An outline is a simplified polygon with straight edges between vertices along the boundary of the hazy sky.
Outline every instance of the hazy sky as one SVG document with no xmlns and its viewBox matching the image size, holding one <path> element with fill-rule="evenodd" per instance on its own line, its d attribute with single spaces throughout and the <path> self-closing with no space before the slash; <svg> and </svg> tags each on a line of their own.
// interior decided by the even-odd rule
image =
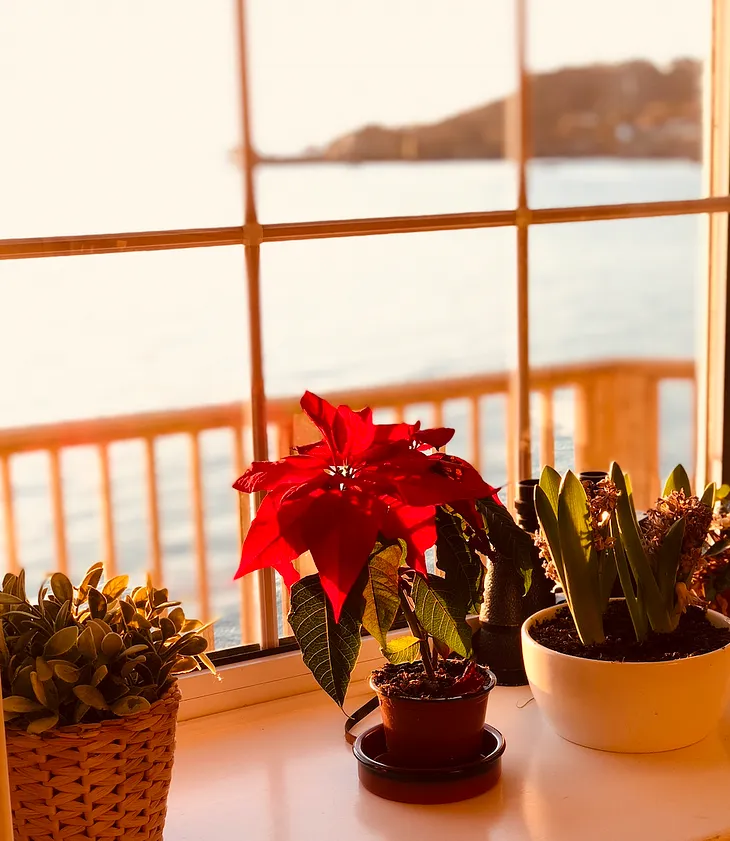
<svg viewBox="0 0 730 841">
<path fill-rule="evenodd" d="M 239 129 L 233 3 L 227 0 L 0 0 L 0 112 L 3 116 L 0 163 L 0 237 L 236 224 L 241 222 L 241 180 L 228 155 L 239 139 Z M 505 0 L 249 0 L 254 139 L 261 152 L 296 152 L 369 122 L 398 124 L 439 118 L 499 96 L 513 88 L 515 79 L 513 2 Z M 529 41 L 530 63 L 537 71 L 561 65 L 644 57 L 663 63 L 681 55 L 708 55 L 710 0 L 531 0 Z"/>
</svg>

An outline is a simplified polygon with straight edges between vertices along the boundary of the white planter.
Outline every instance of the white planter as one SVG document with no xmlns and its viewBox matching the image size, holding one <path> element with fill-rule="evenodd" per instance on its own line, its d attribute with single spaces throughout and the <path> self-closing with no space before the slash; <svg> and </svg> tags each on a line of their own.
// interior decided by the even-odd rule
<svg viewBox="0 0 730 841">
<path fill-rule="evenodd" d="M 549 618 L 565 606 L 560 605 L 537 612 L 522 625 L 522 642 L 525 670 L 537 705 L 554 730 L 565 739 L 583 746 L 609 751 L 632 753 L 651 753 L 681 748 L 698 742 L 715 729 L 725 709 L 730 687 L 730 645 L 710 653 L 668 662 L 652 663 L 626 663 L 589 660 L 560 653 L 542 646 L 530 636 L 529 629 L 536 623 Z M 708 611 L 708 619 L 715 627 L 730 626 L 730 620 L 718 612 Z"/>
</svg>

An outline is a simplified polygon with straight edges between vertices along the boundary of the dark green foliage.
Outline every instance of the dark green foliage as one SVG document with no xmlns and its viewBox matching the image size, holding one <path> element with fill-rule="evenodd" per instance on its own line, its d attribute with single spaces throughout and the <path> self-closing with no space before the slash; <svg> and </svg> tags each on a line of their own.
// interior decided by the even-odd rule
<svg viewBox="0 0 730 841">
<path fill-rule="evenodd" d="M 116 576 L 100 588 L 103 571 L 102 563 L 92 566 L 77 588 L 63 573 L 56 573 L 41 588 L 35 605 L 26 596 L 24 573 L 5 575 L 0 594 L 0 658 L 5 726 L 36 734 L 57 726 L 91 722 L 143 712 L 166 693 L 178 675 L 204 666 L 215 671 L 205 653 L 207 642 L 200 632 L 205 628 L 200 621 L 186 618 L 178 602 L 169 601 L 167 589 L 155 589 L 149 579 L 145 587 L 137 587 L 126 595 L 128 576 Z"/>
</svg>

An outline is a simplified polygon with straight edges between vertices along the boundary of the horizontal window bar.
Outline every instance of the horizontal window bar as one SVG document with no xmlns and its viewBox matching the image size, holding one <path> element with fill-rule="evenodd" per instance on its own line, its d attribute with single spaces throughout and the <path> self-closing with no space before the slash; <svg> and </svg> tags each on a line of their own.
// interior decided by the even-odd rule
<svg viewBox="0 0 730 841">
<path fill-rule="evenodd" d="M 730 195 L 701 199 L 539 209 L 522 211 L 512 210 L 466 213 L 271 224 L 215 228 L 58 237 L 44 237 L 0 240 L 0 259 L 18 259 L 221 246 L 327 238 L 441 231 L 525 225 L 550 224 L 724 212 L 730 212 Z"/>
</svg>

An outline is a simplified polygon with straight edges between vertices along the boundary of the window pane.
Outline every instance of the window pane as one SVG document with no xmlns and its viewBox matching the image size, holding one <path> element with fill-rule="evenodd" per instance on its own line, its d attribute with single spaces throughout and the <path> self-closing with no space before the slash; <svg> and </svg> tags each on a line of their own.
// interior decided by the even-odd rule
<svg viewBox="0 0 730 841">
<path fill-rule="evenodd" d="M 109 444 L 109 456 L 117 567 L 137 580 L 153 567 L 144 436 L 150 428 L 133 415 L 142 412 L 197 408 L 232 402 L 231 425 L 241 422 L 235 402 L 249 398 L 247 315 L 243 247 L 214 248 L 0 262 L 0 288 L 3 298 L 3 328 L 0 332 L 0 393 L 4 395 L 2 426 L 24 426 L 76 418 L 88 421 L 93 431 L 96 418 L 112 414 L 129 415 L 128 426 L 136 439 Z M 240 540 L 237 494 L 230 487 L 237 475 L 232 428 L 205 431 L 206 422 L 200 420 L 200 465 L 210 616 L 219 617 L 216 640 L 227 645 L 239 643 L 239 586 L 232 581 L 237 566 Z M 154 439 L 154 449 L 164 583 L 193 616 L 203 608 L 196 558 L 191 425 L 198 422 L 191 417 Z M 61 450 L 66 536 L 70 571 L 77 578 L 90 563 L 104 557 L 99 448 L 92 446 Z M 20 562 L 36 587 L 43 575 L 57 568 L 47 453 L 15 455 L 11 460 Z M 0 521 L 0 563 L 5 564 L 5 535 Z"/>
<path fill-rule="evenodd" d="M 579 469 L 604 469 L 614 457 L 642 488 L 641 506 L 659 489 L 659 479 L 680 461 L 692 475 L 694 467 L 694 391 L 693 366 L 696 356 L 696 301 L 702 277 L 703 220 L 697 217 L 670 217 L 664 218 L 537 226 L 530 233 L 530 350 L 536 381 L 550 381 L 549 388 L 570 386 L 572 405 L 558 394 L 554 404 L 556 441 L 573 437 Z M 581 463 L 581 446 L 588 455 Z M 536 452 L 535 461 L 545 461 Z"/>
<path fill-rule="evenodd" d="M 249 42 L 251 59 L 254 141 L 263 159 L 308 157 L 321 162 L 279 164 L 265 163 L 259 169 L 260 218 L 267 222 L 502 209 L 515 205 L 514 166 L 504 159 L 503 99 L 516 85 L 512 3 L 487 4 L 474 0 L 449 5 L 448 14 L 437 0 L 378 0 L 368 3 L 344 3 L 339 0 L 254 0 L 249 5 Z"/>
<path fill-rule="evenodd" d="M 580 0 L 531 0 L 529 20 L 530 67 L 534 74 L 532 88 L 533 161 L 530 168 L 530 202 L 534 207 L 602 204 L 700 198 L 705 193 L 701 169 L 702 141 L 702 84 L 704 68 L 711 54 L 711 3 L 707 0 L 619 0 L 599 9 Z"/>
<path fill-rule="evenodd" d="M 514 318 L 515 234 L 511 229 L 481 230 L 279 243 L 265 247 L 262 260 L 265 366 L 269 397 L 301 395 L 306 388 L 321 393 L 364 388 L 375 406 L 390 407 L 400 403 L 409 417 L 407 406 L 444 400 L 441 381 L 471 375 L 494 375 L 482 387 L 495 422 L 486 421 L 481 443 L 487 477 L 493 478 L 493 471 L 504 469 L 486 462 L 487 445 L 505 445 L 500 428 L 498 398 L 506 388 L 506 373 L 515 357 Z M 457 401 L 444 406 L 444 417 L 459 421 L 452 451 L 470 455 L 466 407 Z M 412 389 L 422 384 L 423 397 L 414 400 L 396 391 L 386 397 L 378 392 L 379 387 L 398 385 Z M 452 398 L 470 394 L 471 384 L 466 383 Z M 423 422 L 432 422 L 434 417 L 423 416 Z"/>
<path fill-rule="evenodd" d="M 242 224 L 241 181 L 231 153 L 239 141 L 238 84 L 232 3 L 197 0 L 130 0 L 119 4 L 82 0 L 67 0 L 59 4 L 32 1 L 2 4 L 0 12 L 0 101 L 3 117 L 2 152 L 0 159 L 0 238 L 148 230 Z"/>
</svg>

